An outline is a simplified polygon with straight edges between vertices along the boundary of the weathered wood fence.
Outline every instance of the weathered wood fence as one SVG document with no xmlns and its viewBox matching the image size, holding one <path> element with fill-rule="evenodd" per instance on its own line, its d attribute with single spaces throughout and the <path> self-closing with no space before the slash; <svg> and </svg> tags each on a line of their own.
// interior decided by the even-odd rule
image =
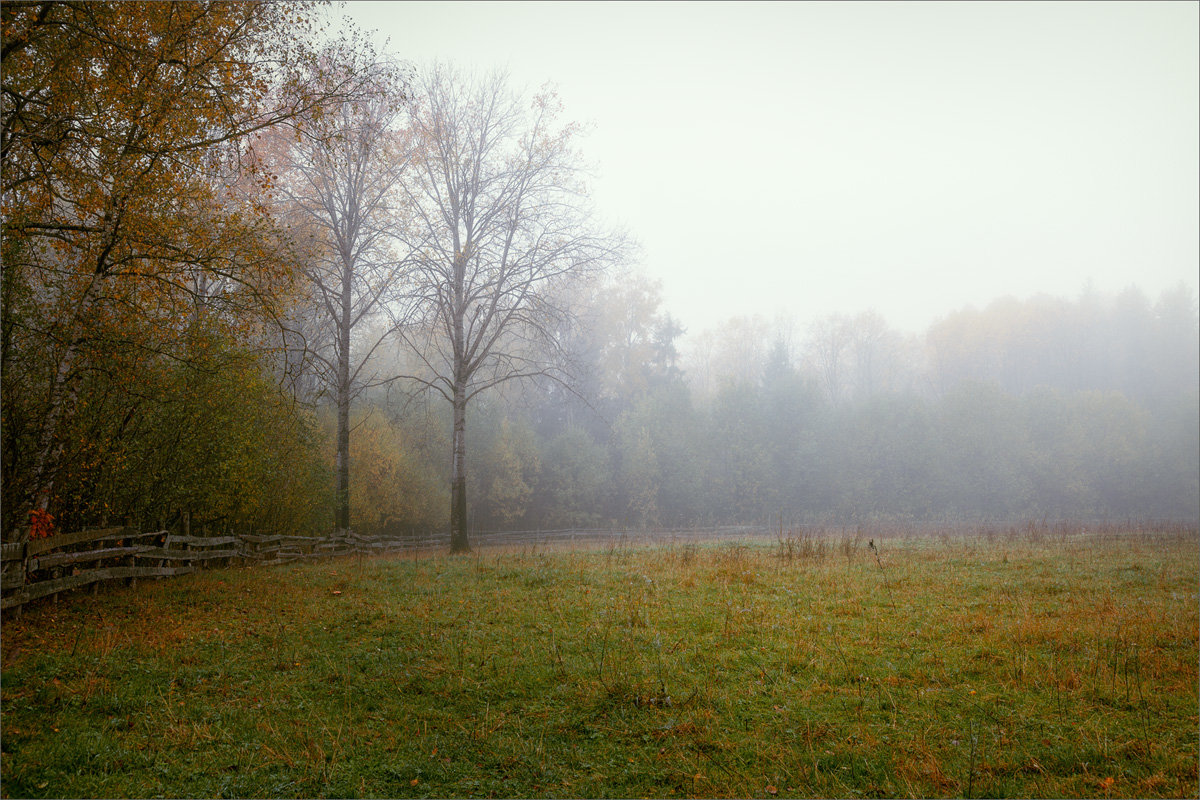
<svg viewBox="0 0 1200 800">
<path fill-rule="evenodd" d="M 194 536 L 166 531 L 140 532 L 131 528 L 116 527 L 82 531 L 23 542 L 0 544 L 0 609 L 17 612 L 28 602 L 87 587 L 94 593 L 105 582 L 122 581 L 132 586 L 140 579 L 158 579 L 191 573 L 198 569 L 237 564 L 276 565 L 292 561 L 359 554 L 368 555 L 447 548 L 449 544 L 448 534 L 428 534 L 398 538 L 384 538 L 357 534 L 353 531 L 338 531 L 326 537 L 242 535 Z M 586 544 L 657 543 L 764 535 L 766 528 L 713 528 L 705 529 L 638 531 L 579 529 L 472 533 L 472 544 L 478 547 L 517 547 L 568 546 Z"/>
<path fill-rule="evenodd" d="M 295 560 L 355 554 L 373 554 L 434 545 L 423 538 L 387 539 L 358 535 L 352 531 L 339 531 L 327 537 L 234 535 L 222 536 L 190 536 L 165 531 L 141 532 L 128 528 L 104 528 L 0 545 L 0 609 L 18 609 L 28 602 L 89 586 L 94 593 L 104 582 L 123 581 L 134 585 L 138 579 L 174 577 L 208 567 L 247 563 L 264 565 L 280 564 Z"/>
</svg>

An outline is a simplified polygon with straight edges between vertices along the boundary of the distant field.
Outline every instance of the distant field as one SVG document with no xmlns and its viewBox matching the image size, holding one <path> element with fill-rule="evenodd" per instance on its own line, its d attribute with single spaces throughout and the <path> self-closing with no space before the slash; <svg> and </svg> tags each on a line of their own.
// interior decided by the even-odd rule
<svg viewBox="0 0 1200 800">
<path fill-rule="evenodd" d="M 877 555 L 866 536 L 794 537 L 778 542 L 613 546 L 577 551 L 484 551 L 471 556 L 337 561 L 275 568 L 220 570 L 36 606 L 3 623 L 1 792 L 6 796 L 388 796 L 626 797 L 631 796 L 982 796 L 1197 796 L 1200 551 L 1195 533 L 1050 535 L 1033 530 L 1023 535 L 876 539 Z"/>
</svg>

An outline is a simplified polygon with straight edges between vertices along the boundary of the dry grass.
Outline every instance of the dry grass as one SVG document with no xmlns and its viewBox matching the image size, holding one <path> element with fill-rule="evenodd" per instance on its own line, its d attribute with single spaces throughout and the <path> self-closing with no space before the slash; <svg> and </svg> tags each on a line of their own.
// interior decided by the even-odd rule
<svg viewBox="0 0 1200 800">
<path fill-rule="evenodd" d="M 1033 528 L 966 536 L 796 533 L 774 542 L 601 547 L 579 552 L 482 552 L 469 557 L 342 561 L 261 571 L 225 570 L 44 606 L 3 625 L 3 790 L 6 795 L 469 796 L 1196 796 L 1199 547 L 1194 532 L 1091 533 Z"/>
</svg>

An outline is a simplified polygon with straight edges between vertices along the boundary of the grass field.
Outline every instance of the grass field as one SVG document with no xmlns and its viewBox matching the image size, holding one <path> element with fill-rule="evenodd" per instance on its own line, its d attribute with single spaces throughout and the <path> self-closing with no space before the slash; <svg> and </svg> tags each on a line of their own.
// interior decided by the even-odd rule
<svg viewBox="0 0 1200 800">
<path fill-rule="evenodd" d="M 770 796 L 1198 796 L 1198 547 L 1196 534 L 1052 535 L 1033 529 L 1005 536 L 885 538 L 869 550 L 867 536 L 791 537 L 779 542 L 599 548 L 573 552 L 483 552 L 468 556 L 336 561 L 276 568 L 220 570 L 36 606 L 3 624 L 1 788 L 5 796 L 519 796 L 523 797 Z"/>
</svg>

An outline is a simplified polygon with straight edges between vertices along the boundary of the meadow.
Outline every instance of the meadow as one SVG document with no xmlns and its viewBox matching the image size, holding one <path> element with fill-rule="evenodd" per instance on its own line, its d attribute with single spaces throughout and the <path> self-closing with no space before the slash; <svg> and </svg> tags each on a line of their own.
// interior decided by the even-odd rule
<svg viewBox="0 0 1200 800">
<path fill-rule="evenodd" d="M 897 536 L 789 534 L 774 541 L 617 545 L 571 550 L 483 550 L 470 555 L 336 560 L 263 569 L 229 568 L 41 604 L 3 622 L 0 788 L 4 796 L 420 797 L 427 796 L 612 797 L 943 797 L 1197 797 L 1200 550 L 1195 532 L 1061 533 L 1033 527 L 1005 534 Z"/>
</svg>

